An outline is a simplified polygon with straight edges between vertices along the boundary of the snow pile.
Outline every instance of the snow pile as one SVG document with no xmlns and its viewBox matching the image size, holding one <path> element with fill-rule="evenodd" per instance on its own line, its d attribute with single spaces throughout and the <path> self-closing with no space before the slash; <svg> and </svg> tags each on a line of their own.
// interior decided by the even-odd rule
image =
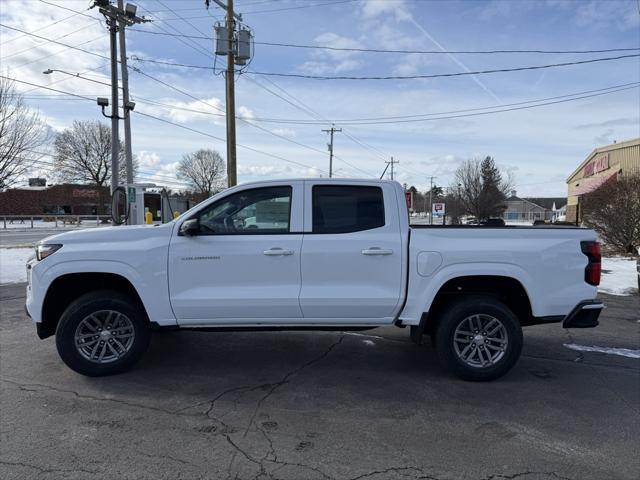
<svg viewBox="0 0 640 480">
<path fill-rule="evenodd" d="M 577 344 L 563 344 L 563 346 L 572 350 L 584 352 L 592 352 L 624 356 L 629 358 L 640 359 L 640 350 L 627 349 L 623 348 L 609 347 L 589 346 L 585 346 Z"/>
<path fill-rule="evenodd" d="M 25 282 L 27 281 L 26 270 L 26 263 L 29 258 L 34 255 L 34 248 L 0 248 L 0 284 Z"/>
<path fill-rule="evenodd" d="M 598 288 L 599 292 L 615 295 L 630 295 L 635 293 L 637 288 L 637 278 L 636 263 L 635 259 L 622 257 L 604 257 L 602 260 L 602 275 L 600 284 Z"/>
</svg>

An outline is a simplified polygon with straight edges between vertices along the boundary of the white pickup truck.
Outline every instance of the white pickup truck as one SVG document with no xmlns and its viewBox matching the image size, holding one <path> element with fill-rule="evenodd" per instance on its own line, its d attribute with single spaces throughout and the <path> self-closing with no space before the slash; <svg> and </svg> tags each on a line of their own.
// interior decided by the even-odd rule
<svg viewBox="0 0 640 480">
<path fill-rule="evenodd" d="M 354 330 L 392 325 L 410 328 L 410 338 L 419 344 L 425 334 L 431 337 L 443 366 L 466 380 L 492 380 L 506 373 L 517 362 L 523 345 L 522 326 L 561 321 L 564 327 L 596 327 L 603 304 L 595 298 L 600 277 L 600 248 L 593 231 L 573 227 L 409 226 L 404 190 L 397 182 L 324 179 L 259 182 L 232 187 L 200 204 L 168 224 L 153 226 L 108 227 L 58 234 L 38 243 L 35 257 L 28 262 L 27 312 L 36 324 L 40 339 L 55 335 L 60 358 L 74 371 L 91 376 L 114 374 L 130 368 L 144 354 L 154 328 Z"/>
</svg>

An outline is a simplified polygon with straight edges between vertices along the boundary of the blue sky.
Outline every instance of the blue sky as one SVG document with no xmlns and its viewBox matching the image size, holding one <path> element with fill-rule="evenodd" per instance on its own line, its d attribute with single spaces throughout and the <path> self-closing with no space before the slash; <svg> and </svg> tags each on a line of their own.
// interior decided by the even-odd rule
<svg viewBox="0 0 640 480">
<path fill-rule="evenodd" d="M 424 189 L 433 174 L 440 185 L 450 185 L 455 168 L 464 159 L 492 155 L 504 170 L 513 172 L 520 196 L 566 195 L 565 179 L 594 147 L 640 136 L 640 96 L 638 88 L 559 104 L 495 114 L 392 124 L 341 125 L 340 120 L 427 114 L 496 106 L 589 91 L 640 81 L 640 60 L 634 58 L 539 70 L 443 78 L 395 80 L 321 80 L 264 76 L 250 73 L 239 74 L 236 95 L 237 112 L 247 120 L 238 124 L 238 143 L 251 148 L 238 147 L 238 170 L 240 182 L 269 178 L 325 175 L 328 169 L 327 134 L 320 132 L 334 122 L 345 131 L 335 134 L 336 176 L 380 176 L 389 157 L 399 160 L 396 179 Z M 400 50 L 587 50 L 640 47 L 640 6 L 637 0 L 477 0 L 451 1 L 411 0 L 235 0 L 257 42 Z M 142 180 L 155 180 L 177 188 L 174 170 L 183 153 L 210 147 L 225 155 L 224 118 L 187 110 L 219 114 L 224 107 L 224 79 L 211 71 L 155 64 L 137 60 L 130 65 L 207 103 L 200 102 L 132 70 L 130 77 L 132 97 L 138 103 L 132 120 L 134 152 L 141 161 Z M 639 53 L 629 52 L 579 54 L 390 54 L 289 48 L 255 44 L 255 56 L 247 71 L 333 76 L 411 76 L 540 65 Z M 3 74 L 28 82 L 92 97 L 109 95 L 109 87 L 58 73 L 44 76 L 41 72 L 49 67 L 109 82 L 107 60 L 1 27 L 0 50 Z M 2 24 L 108 56 L 108 35 L 96 9 L 85 11 L 89 1 L 52 0 L 48 3 L 34 1 L 2 1 L 0 20 Z M 141 0 L 138 13 L 155 20 L 135 29 L 210 37 L 213 23 L 222 19 L 222 10 L 213 3 L 207 13 L 201 0 Z M 141 58 L 212 67 L 213 41 L 127 31 L 128 54 Z M 73 120 L 103 119 L 95 102 L 65 98 L 50 91 L 18 85 L 55 131 L 69 126 Z M 223 139 L 218 140 L 138 114 L 146 113 Z M 264 122 L 265 118 L 287 120 L 288 124 Z M 74 14 L 59 5 L 95 18 Z M 41 28 L 64 18 L 54 26 Z"/>
</svg>

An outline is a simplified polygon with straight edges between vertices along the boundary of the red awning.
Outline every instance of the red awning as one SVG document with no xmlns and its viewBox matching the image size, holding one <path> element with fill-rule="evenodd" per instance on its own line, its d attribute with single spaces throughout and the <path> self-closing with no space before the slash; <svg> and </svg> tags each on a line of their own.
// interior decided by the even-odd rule
<svg viewBox="0 0 640 480">
<path fill-rule="evenodd" d="M 574 195 L 583 195 L 592 192 L 597 189 L 610 180 L 617 179 L 618 172 L 614 171 L 613 173 L 599 177 L 593 178 L 583 178 L 578 181 L 579 185 L 573 192 Z"/>
</svg>

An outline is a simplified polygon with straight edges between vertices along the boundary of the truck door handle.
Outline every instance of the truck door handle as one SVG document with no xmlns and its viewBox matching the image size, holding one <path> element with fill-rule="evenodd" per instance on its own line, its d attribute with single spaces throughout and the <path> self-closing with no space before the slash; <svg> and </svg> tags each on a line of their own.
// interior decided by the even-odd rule
<svg viewBox="0 0 640 480">
<path fill-rule="evenodd" d="M 362 250 L 361 253 L 364 255 L 389 255 L 393 254 L 393 250 L 389 249 L 382 249 L 378 247 L 370 247 L 372 248 Z"/>
<path fill-rule="evenodd" d="M 284 249 L 277 247 L 275 247 L 264 251 L 263 254 L 269 256 L 282 256 L 293 255 L 293 250 Z"/>
</svg>

